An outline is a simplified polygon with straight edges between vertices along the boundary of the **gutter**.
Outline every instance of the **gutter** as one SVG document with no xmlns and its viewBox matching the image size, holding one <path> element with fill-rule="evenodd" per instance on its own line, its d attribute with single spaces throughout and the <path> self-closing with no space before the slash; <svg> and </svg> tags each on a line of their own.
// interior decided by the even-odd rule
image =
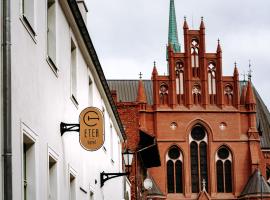
<svg viewBox="0 0 270 200">
<path fill-rule="evenodd" d="M 117 110 L 116 106 L 114 102 L 108 85 L 103 71 L 96 52 L 92 42 L 87 28 L 78 6 L 76 0 L 69 0 L 67 1 L 74 18 L 87 49 L 90 56 L 93 62 L 95 68 L 98 74 L 104 90 L 108 99 L 113 112 L 122 135 L 125 141 L 127 138 L 124 129 Z"/>
<path fill-rule="evenodd" d="M 10 0 L 1 0 L 2 6 L 2 28 L 3 32 L 2 49 L 2 69 L 3 75 L 2 79 L 3 101 L 3 111 L 2 115 L 3 121 L 3 148 L 4 146 L 3 153 L 3 157 L 4 163 L 3 172 L 4 180 L 3 184 L 4 192 L 3 190 L 4 196 L 4 200 L 12 200 L 12 129 L 11 122 L 12 118 L 11 113 L 11 27 Z"/>
</svg>

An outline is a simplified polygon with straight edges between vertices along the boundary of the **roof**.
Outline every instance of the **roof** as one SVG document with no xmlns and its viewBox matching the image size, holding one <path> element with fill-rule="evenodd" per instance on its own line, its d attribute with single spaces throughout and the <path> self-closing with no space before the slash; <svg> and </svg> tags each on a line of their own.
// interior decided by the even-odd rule
<svg viewBox="0 0 270 200">
<path fill-rule="evenodd" d="M 137 98 L 138 89 L 138 85 L 139 81 L 137 80 L 107 80 L 107 82 L 111 90 L 116 90 L 117 92 L 117 101 L 120 102 L 135 102 Z M 152 91 L 152 81 L 150 80 L 143 80 L 144 87 L 147 100 L 147 103 L 151 105 L 153 104 Z"/>
<path fill-rule="evenodd" d="M 259 94 L 254 86 L 253 85 L 253 89 L 256 101 L 257 128 L 260 133 L 261 139 L 261 147 L 264 149 L 269 149 L 270 147 L 270 114 L 268 109 Z M 111 90 L 116 90 L 117 92 L 117 100 L 120 102 L 135 102 L 137 97 L 138 87 L 138 80 L 107 80 L 109 86 Z M 145 93 L 147 98 L 147 103 L 152 106 L 153 102 L 152 81 L 150 80 L 143 80 L 144 85 L 145 89 Z M 247 83 L 244 81 L 240 81 L 240 92 L 242 91 L 242 87 Z"/>
<path fill-rule="evenodd" d="M 76 0 L 67 0 L 68 4 L 73 15 L 75 21 L 82 37 L 88 52 L 91 58 L 98 75 L 106 95 L 113 112 L 122 135 L 125 140 L 126 138 L 125 132 L 116 107 L 113 100 L 111 93 L 104 74 L 100 63 L 98 57 L 91 39 L 87 28 L 84 20 L 81 13 Z"/>
<path fill-rule="evenodd" d="M 263 176 L 262 176 L 260 171 L 257 168 L 250 177 L 244 189 L 240 195 L 240 197 L 242 197 L 254 195 L 259 195 L 263 194 L 263 196 L 268 195 L 270 195 L 270 187 L 267 183 Z"/>
</svg>

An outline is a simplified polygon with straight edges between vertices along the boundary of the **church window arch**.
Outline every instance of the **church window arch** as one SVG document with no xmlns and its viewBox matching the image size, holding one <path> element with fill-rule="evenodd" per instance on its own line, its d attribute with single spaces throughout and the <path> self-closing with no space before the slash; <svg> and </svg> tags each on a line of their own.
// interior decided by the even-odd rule
<svg viewBox="0 0 270 200">
<path fill-rule="evenodd" d="M 160 93 L 160 104 L 165 105 L 169 104 L 168 103 L 168 87 L 166 83 L 162 83 L 160 86 L 159 95 Z"/>
<path fill-rule="evenodd" d="M 193 104 L 197 105 L 201 103 L 201 88 L 199 84 L 194 84 L 193 88 L 192 89 L 193 103 Z"/>
<path fill-rule="evenodd" d="M 192 130 L 189 138 L 190 144 L 190 155 L 191 167 L 192 193 L 197 193 L 203 189 L 202 183 L 204 182 L 206 191 L 208 191 L 208 171 L 207 167 L 208 165 L 207 152 L 207 148 L 208 140 L 206 131 L 204 127 L 200 125 L 195 125 Z"/>
<path fill-rule="evenodd" d="M 224 90 L 225 100 L 225 104 L 228 105 L 232 105 L 233 103 L 233 87 L 229 84 L 225 86 Z"/>
<path fill-rule="evenodd" d="M 176 76 L 176 91 L 178 104 L 182 104 L 184 100 L 184 94 L 183 96 L 184 92 L 184 66 L 182 62 L 181 61 L 177 61 L 176 64 L 175 70 Z"/>
<path fill-rule="evenodd" d="M 175 145 L 171 147 L 170 148 L 166 155 L 167 175 L 167 189 L 168 193 L 183 193 L 183 156 L 181 150 Z"/>
<path fill-rule="evenodd" d="M 198 39 L 194 38 L 191 41 L 191 61 L 192 73 L 194 77 L 198 77 L 199 75 L 199 44 Z"/>
<path fill-rule="evenodd" d="M 217 188 L 217 192 L 222 193 L 231 193 L 232 191 L 232 156 L 230 150 L 225 146 L 223 146 L 219 148 L 216 154 L 216 172 Z"/>
<path fill-rule="evenodd" d="M 210 100 L 210 104 L 215 104 L 216 102 L 216 68 L 215 63 L 211 62 L 208 65 L 208 88 Z"/>
</svg>

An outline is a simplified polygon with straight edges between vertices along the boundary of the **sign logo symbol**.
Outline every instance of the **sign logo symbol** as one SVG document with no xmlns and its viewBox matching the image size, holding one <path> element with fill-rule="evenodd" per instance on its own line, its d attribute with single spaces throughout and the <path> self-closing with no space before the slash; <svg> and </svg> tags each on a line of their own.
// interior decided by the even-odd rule
<svg viewBox="0 0 270 200">
<path fill-rule="evenodd" d="M 104 142 L 105 135 L 104 134 L 104 119 L 102 111 L 95 107 L 89 107 L 85 109 L 80 113 L 79 122 L 80 120 L 80 143 L 83 148 L 89 151 L 93 151 L 97 150 L 103 146 Z"/>
</svg>

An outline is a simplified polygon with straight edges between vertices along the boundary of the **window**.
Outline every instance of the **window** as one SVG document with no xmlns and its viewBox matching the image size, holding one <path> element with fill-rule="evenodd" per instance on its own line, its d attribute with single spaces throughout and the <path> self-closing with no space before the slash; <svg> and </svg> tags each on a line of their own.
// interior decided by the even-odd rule
<svg viewBox="0 0 270 200">
<path fill-rule="evenodd" d="M 266 179 L 269 186 L 270 184 L 270 168 L 268 165 L 266 168 Z"/>
<path fill-rule="evenodd" d="M 35 0 L 22 0 L 21 3 L 22 8 L 21 10 L 22 14 L 22 18 L 25 26 L 32 36 L 35 36 L 36 34 L 34 30 L 35 16 Z"/>
<path fill-rule="evenodd" d="M 24 200 L 35 200 L 36 198 L 36 178 L 35 174 L 36 174 L 35 155 L 35 142 L 32 138 L 25 134 L 23 134 L 23 178 L 24 196 Z"/>
<path fill-rule="evenodd" d="M 199 85 L 197 84 L 196 83 L 193 87 L 192 92 L 193 100 L 193 104 L 197 105 L 201 103 L 201 89 Z"/>
<path fill-rule="evenodd" d="M 178 63 L 177 61 L 175 70 L 176 72 L 176 91 L 178 104 L 183 104 L 184 98 L 184 70 L 183 63 L 179 62 Z"/>
<path fill-rule="evenodd" d="M 164 105 L 168 104 L 168 86 L 164 83 L 163 82 L 160 86 L 160 92 L 159 90 L 160 98 L 160 104 Z"/>
<path fill-rule="evenodd" d="M 183 193 L 183 171 L 182 164 L 183 158 L 182 154 L 180 150 L 177 146 L 172 146 L 169 150 L 166 157 L 167 163 L 167 189 L 168 193 Z"/>
<path fill-rule="evenodd" d="M 113 138 L 114 140 L 113 135 L 113 128 L 111 123 L 110 125 L 110 149 L 111 161 L 114 162 L 114 153 L 113 149 L 114 149 L 113 145 L 114 141 Z"/>
<path fill-rule="evenodd" d="M 198 77 L 199 75 L 199 44 L 197 39 L 192 39 L 191 44 L 191 59 L 192 73 L 194 77 Z"/>
<path fill-rule="evenodd" d="M 57 72 L 56 61 L 56 4 L 55 0 L 47 0 L 47 54 L 49 63 L 52 68 L 55 72 Z"/>
<path fill-rule="evenodd" d="M 93 106 L 93 83 L 90 77 L 89 76 L 89 81 L 88 96 L 88 102 L 89 106 Z"/>
<path fill-rule="evenodd" d="M 71 97 L 75 104 L 78 105 L 77 98 L 77 55 L 76 55 L 77 53 L 75 44 L 71 39 Z"/>
<path fill-rule="evenodd" d="M 198 125 L 197 125 L 192 129 L 190 137 L 190 147 L 191 173 L 192 187 L 192 191 L 193 193 L 197 193 L 203 189 L 202 187 L 202 183 L 205 182 L 205 188 L 207 192 L 208 190 L 208 181 L 207 160 L 207 135 L 205 130 L 202 126 Z"/>
<path fill-rule="evenodd" d="M 49 198 L 47 199 L 52 200 L 57 200 L 58 194 L 57 195 L 58 191 L 57 176 L 57 162 L 55 158 L 51 155 L 49 155 L 49 161 L 48 165 L 49 169 L 49 181 L 48 179 L 49 185 Z"/>
<path fill-rule="evenodd" d="M 69 184 L 70 182 L 70 189 L 69 194 L 70 192 L 70 199 L 68 200 L 76 200 L 76 178 L 74 174 L 72 173 L 69 174 L 70 180 Z"/>
<path fill-rule="evenodd" d="M 225 100 L 225 104 L 231 106 L 233 103 L 233 90 L 231 85 L 226 85 L 224 90 Z"/>
<path fill-rule="evenodd" d="M 216 68 L 214 64 L 212 63 L 211 62 L 208 66 L 208 87 L 210 100 L 210 104 L 215 104 L 216 102 Z"/>
<path fill-rule="evenodd" d="M 232 192 L 232 157 L 230 151 L 224 146 L 223 146 L 217 151 L 216 160 L 216 169 L 217 187 L 217 192 L 224 193 L 228 193 Z"/>
</svg>

